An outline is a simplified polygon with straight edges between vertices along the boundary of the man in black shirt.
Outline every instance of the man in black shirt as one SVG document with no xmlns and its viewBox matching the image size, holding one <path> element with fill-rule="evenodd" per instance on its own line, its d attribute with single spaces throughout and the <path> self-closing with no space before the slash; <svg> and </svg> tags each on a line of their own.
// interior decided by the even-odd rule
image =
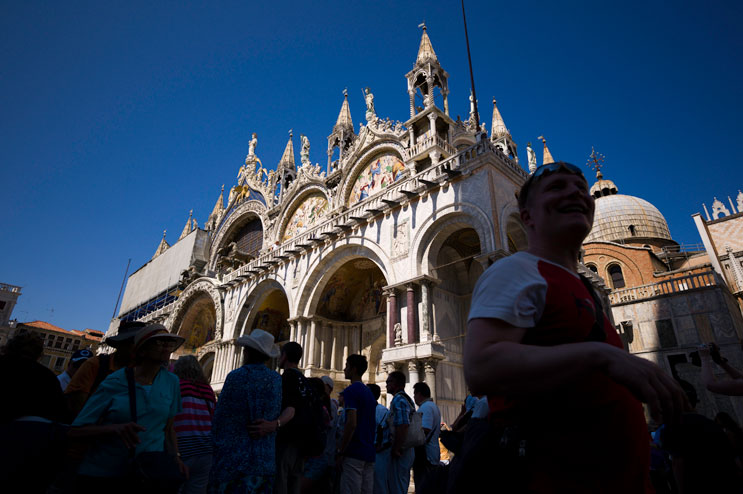
<svg viewBox="0 0 743 494">
<path fill-rule="evenodd" d="M 300 434 L 296 431 L 298 424 L 293 419 L 297 410 L 300 408 L 302 399 L 300 386 L 304 377 L 298 369 L 298 364 L 302 356 L 302 346 L 295 342 L 288 342 L 282 348 L 279 360 L 279 367 L 285 370 L 282 375 L 282 412 L 279 418 L 279 422 L 277 438 L 277 466 L 275 490 L 276 494 L 300 494 L 300 483 L 304 469 L 304 462 L 297 439 Z"/>
</svg>

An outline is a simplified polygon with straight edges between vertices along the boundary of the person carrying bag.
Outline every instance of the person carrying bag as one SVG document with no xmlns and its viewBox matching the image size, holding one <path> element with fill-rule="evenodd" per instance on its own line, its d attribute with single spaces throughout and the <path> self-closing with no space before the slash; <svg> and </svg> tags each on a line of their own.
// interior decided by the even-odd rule
<svg viewBox="0 0 743 494">
<path fill-rule="evenodd" d="M 182 344 L 184 338 L 170 333 L 161 324 L 151 324 L 139 330 L 135 338 L 134 353 L 135 364 L 133 368 L 121 369 L 109 375 L 100 385 L 73 423 L 69 433 L 70 437 L 91 440 L 91 445 L 79 469 L 76 492 L 142 494 L 150 492 L 176 492 L 178 486 L 170 485 L 164 489 L 156 481 L 152 471 L 173 471 L 168 467 L 163 466 L 163 462 L 174 463 L 183 476 L 187 475 L 187 469 L 178 457 L 177 441 L 173 427 L 174 416 L 181 410 L 180 387 L 178 377 L 164 369 L 164 365 L 169 362 L 170 354 Z"/>
</svg>

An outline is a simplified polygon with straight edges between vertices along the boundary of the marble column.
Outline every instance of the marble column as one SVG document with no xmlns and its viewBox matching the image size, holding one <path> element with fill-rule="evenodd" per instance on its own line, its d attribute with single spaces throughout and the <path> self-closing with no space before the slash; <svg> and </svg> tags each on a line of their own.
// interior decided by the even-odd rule
<svg viewBox="0 0 743 494">
<path fill-rule="evenodd" d="M 427 88 L 428 98 L 430 102 L 431 105 L 433 105 L 434 99 L 434 81 L 433 77 L 427 77 L 426 81 L 427 83 Z"/>
<path fill-rule="evenodd" d="M 342 369 L 344 367 L 349 354 L 349 342 L 350 338 L 349 327 L 344 325 L 342 328 L 343 352 L 342 362 L 340 364 Z"/>
<path fill-rule="evenodd" d="M 289 321 L 290 327 L 290 335 L 289 340 L 292 341 L 296 341 L 297 331 L 297 321 L 295 320 L 291 320 Z"/>
<path fill-rule="evenodd" d="M 433 338 L 431 336 L 430 313 L 431 315 L 430 306 L 430 282 L 424 279 L 421 283 L 421 307 L 420 322 L 421 326 L 420 337 L 421 341 L 429 341 Z"/>
<path fill-rule="evenodd" d="M 316 346 L 317 325 L 318 326 L 317 320 L 313 319 L 309 321 L 309 325 L 308 342 L 306 352 L 307 357 L 306 366 L 308 368 L 316 366 L 316 360 L 315 356 Z"/>
<path fill-rule="evenodd" d="M 339 348 L 339 343 L 338 339 L 339 337 L 337 324 L 331 323 L 332 331 L 332 336 L 331 359 L 329 369 L 334 370 L 339 369 L 337 362 L 338 358 Z"/>
<path fill-rule="evenodd" d="M 224 381 L 224 372 L 223 368 L 224 356 L 224 350 L 222 345 L 220 345 L 216 348 L 215 363 L 215 368 L 217 372 L 217 381 Z"/>
<path fill-rule="evenodd" d="M 417 332 L 417 324 L 416 309 L 414 285 L 411 283 L 407 285 L 407 344 L 412 344 L 417 342 L 416 334 Z"/>
<path fill-rule="evenodd" d="M 394 326 L 399 322 L 399 318 L 397 302 L 397 295 L 395 289 L 390 289 L 388 293 L 388 348 L 391 348 L 395 346 L 395 331 Z"/>
<path fill-rule="evenodd" d="M 433 112 L 428 114 L 430 128 L 429 131 L 429 135 L 430 135 L 432 139 L 436 134 L 436 127 L 437 115 Z"/>
<path fill-rule="evenodd" d="M 409 377 L 408 381 L 411 387 L 416 383 L 420 382 L 419 375 L 418 365 L 418 361 L 414 360 L 410 360 L 412 361 L 408 361 L 408 369 Z"/>
<path fill-rule="evenodd" d="M 436 391 L 436 367 L 438 362 L 435 360 L 426 360 L 423 365 L 424 371 L 424 381 L 429 387 L 431 391 L 431 397 L 435 402 L 437 398 Z"/>
<path fill-rule="evenodd" d="M 322 321 L 320 327 L 319 335 L 320 343 L 320 357 L 318 366 L 322 368 L 326 368 L 326 362 L 328 342 L 328 333 L 327 322 Z"/>
</svg>

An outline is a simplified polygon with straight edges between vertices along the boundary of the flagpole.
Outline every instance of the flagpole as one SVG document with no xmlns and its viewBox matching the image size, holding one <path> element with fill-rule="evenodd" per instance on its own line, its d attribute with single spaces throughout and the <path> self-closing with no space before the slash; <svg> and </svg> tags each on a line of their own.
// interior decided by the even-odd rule
<svg viewBox="0 0 743 494">
<path fill-rule="evenodd" d="M 476 126 L 479 132 L 480 125 L 479 118 L 479 112 L 477 106 L 477 101 L 471 58 L 467 27 L 465 9 L 464 4 L 464 0 L 461 0 L 465 34 L 469 66 L 471 82 L 471 86 L 474 108 L 474 114 Z"/>
</svg>

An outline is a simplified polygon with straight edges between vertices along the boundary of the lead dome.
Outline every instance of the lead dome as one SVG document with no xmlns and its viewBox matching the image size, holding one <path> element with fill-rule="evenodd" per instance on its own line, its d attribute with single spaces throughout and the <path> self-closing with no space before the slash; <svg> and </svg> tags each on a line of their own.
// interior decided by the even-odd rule
<svg viewBox="0 0 743 494">
<path fill-rule="evenodd" d="M 646 200 L 633 196 L 618 194 L 618 190 L 613 181 L 604 179 L 599 170 L 597 174 L 597 182 L 591 187 L 590 192 L 595 199 L 595 215 L 592 229 L 585 242 L 599 241 L 616 242 L 642 242 L 646 240 L 659 240 L 661 244 L 675 243 L 672 239 L 666 220 L 657 208 Z"/>
</svg>

